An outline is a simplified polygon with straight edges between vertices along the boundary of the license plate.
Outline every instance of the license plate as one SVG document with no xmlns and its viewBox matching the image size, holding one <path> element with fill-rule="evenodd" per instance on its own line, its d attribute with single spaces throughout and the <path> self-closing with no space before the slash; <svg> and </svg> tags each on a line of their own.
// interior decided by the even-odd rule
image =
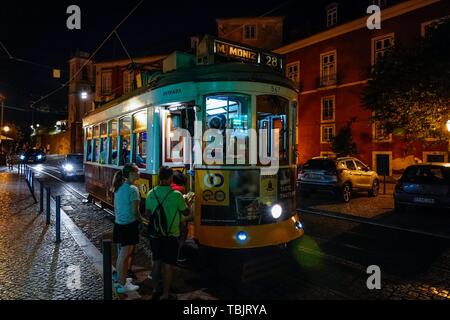
<svg viewBox="0 0 450 320">
<path fill-rule="evenodd" d="M 430 198 L 426 198 L 416 197 L 414 198 L 414 202 L 419 203 L 430 204 L 434 204 L 435 202 L 435 200 Z"/>
<path fill-rule="evenodd" d="M 317 180 L 321 180 L 323 177 L 321 175 L 313 174 L 308 174 L 307 177 L 309 179 Z"/>
</svg>

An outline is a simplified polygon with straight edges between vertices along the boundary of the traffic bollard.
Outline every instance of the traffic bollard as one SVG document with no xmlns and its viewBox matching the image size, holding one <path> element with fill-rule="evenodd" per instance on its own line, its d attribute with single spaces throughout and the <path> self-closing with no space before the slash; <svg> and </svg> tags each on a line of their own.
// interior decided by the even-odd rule
<svg viewBox="0 0 450 320">
<path fill-rule="evenodd" d="M 103 271 L 104 293 L 104 300 L 112 300 L 112 268 L 111 264 L 112 260 L 112 240 L 108 239 L 103 239 L 102 245 L 103 253 Z"/>
<path fill-rule="evenodd" d="M 50 209 L 51 211 L 50 204 L 50 200 L 51 194 L 50 195 L 51 190 L 50 187 L 47 187 L 45 188 L 46 192 L 46 224 L 49 225 L 50 225 L 50 213 L 51 215 Z"/>
<path fill-rule="evenodd" d="M 56 204 L 55 212 L 56 214 L 55 224 L 57 225 L 55 227 L 56 231 L 56 242 L 59 243 L 61 242 L 60 228 L 61 222 L 61 196 L 57 195 L 55 200 Z"/>
<path fill-rule="evenodd" d="M 40 208 L 39 213 L 42 214 L 44 210 L 44 185 L 42 181 L 39 182 L 40 186 Z"/>
</svg>

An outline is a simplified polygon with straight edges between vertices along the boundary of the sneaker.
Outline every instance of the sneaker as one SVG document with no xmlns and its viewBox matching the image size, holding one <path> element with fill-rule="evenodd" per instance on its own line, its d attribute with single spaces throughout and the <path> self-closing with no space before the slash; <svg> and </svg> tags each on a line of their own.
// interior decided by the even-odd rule
<svg viewBox="0 0 450 320">
<path fill-rule="evenodd" d="M 135 285 L 134 285 L 130 282 L 128 282 L 123 286 L 119 284 L 116 286 L 115 287 L 117 293 L 120 294 L 124 294 L 134 292 L 138 290 L 139 290 L 139 286 Z"/>
</svg>

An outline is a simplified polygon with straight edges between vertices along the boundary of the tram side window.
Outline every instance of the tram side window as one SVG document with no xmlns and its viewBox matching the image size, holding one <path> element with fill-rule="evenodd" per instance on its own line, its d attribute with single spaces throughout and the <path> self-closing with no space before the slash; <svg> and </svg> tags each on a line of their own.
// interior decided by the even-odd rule
<svg viewBox="0 0 450 320">
<path fill-rule="evenodd" d="M 98 162 L 99 158 L 100 142 L 100 135 L 99 126 L 95 126 L 93 131 L 94 147 L 92 154 L 93 154 L 92 158 L 92 162 Z"/>
<path fill-rule="evenodd" d="M 93 135 L 92 127 L 86 129 L 86 142 L 87 146 L 86 151 L 86 161 L 92 161 L 92 133 Z"/>
<path fill-rule="evenodd" d="M 117 137 L 118 139 L 118 133 L 117 128 L 118 130 L 117 123 L 117 119 L 116 121 L 115 119 L 111 121 L 110 126 L 111 126 L 110 133 L 111 145 L 110 164 L 114 165 L 118 165 L 118 161 L 117 154 L 118 156 L 118 151 L 117 147 L 118 143 Z"/>
<path fill-rule="evenodd" d="M 119 123 L 120 127 L 119 134 L 120 132 L 121 150 L 121 155 L 119 161 L 119 165 L 122 166 L 125 164 L 131 163 L 131 154 L 130 150 L 131 146 L 130 144 L 131 124 L 131 116 L 126 116 L 122 118 L 121 118 Z"/>
<path fill-rule="evenodd" d="M 100 144 L 99 155 L 99 163 L 102 164 L 106 164 L 107 146 L 107 123 L 102 123 L 100 126 L 100 141 L 99 146 Z"/>
<path fill-rule="evenodd" d="M 289 148 L 288 145 L 289 141 L 288 136 L 288 127 L 289 101 L 281 97 L 272 95 L 262 95 L 257 97 L 257 117 L 258 135 L 261 129 L 267 129 L 266 141 L 260 141 L 267 146 L 266 155 L 263 155 L 271 158 L 276 157 L 274 150 L 275 144 L 278 143 L 279 153 L 279 157 L 278 157 L 280 164 L 288 164 L 288 152 Z M 279 141 L 274 141 L 273 135 L 275 130 L 279 129 Z"/>
<path fill-rule="evenodd" d="M 147 148 L 147 111 L 143 111 L 138 113 L 133 116 L 134 125 L 135 145 L 135 149 L 133 154 L 135 154 L 136 160 L 135 159 L 136 165 L 140 168 L 146 168 Z"/>
</svg>

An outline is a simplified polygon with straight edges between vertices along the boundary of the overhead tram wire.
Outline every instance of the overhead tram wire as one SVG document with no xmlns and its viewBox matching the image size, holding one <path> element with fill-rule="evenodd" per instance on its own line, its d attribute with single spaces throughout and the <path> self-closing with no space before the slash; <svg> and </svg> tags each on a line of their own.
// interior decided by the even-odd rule
<svg viewBox="0 0 450 320">
<path fill-rule="evenodd" d="M 54 94 L 58 92 L 64 88 L 67 87 L 70 82 L 71 81 L 76 78 L 76 77 L 83 69 L 87 64 L 91 62 L 93 58 L 104 45 L 111 37 L 122 24 L 134 13 L 145 0 L 140 0 L 140 1 L 130 12 L 109 34 L 102 42 L 94 51 L 88 59 L 70 79 L 60 87 L 53 90 L 38 100 L 32 103 L 31 107 L 34 108 L 34 105 L 48 98 Z"/>
</svg>

